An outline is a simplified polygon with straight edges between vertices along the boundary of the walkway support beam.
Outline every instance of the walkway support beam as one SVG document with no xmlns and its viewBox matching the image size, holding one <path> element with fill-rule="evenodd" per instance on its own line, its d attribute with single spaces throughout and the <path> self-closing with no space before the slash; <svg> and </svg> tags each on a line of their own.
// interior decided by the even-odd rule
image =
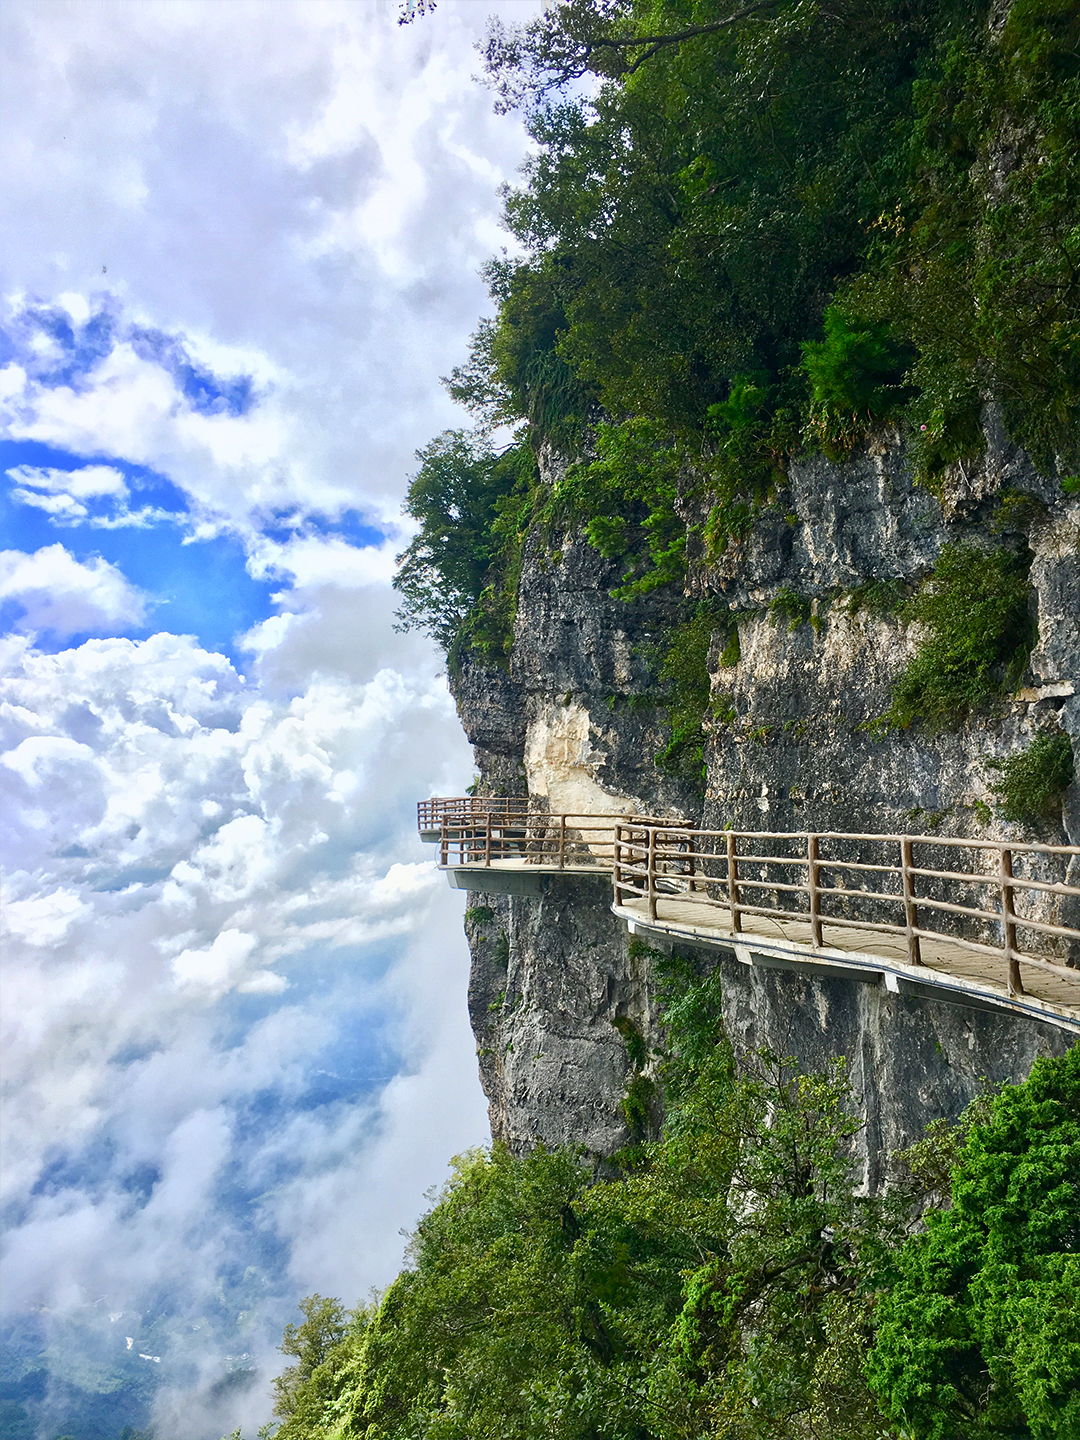
<svg viewBox="0 0 1080 1440">
<path fill-rule="evenodd" d="M 819 837 L 815 834 L 810 834 L 807 841 L 807 861 L 812 944 L 816 947 L 822 947 L 821 896 L 819 878 Z"/>
<path fill-rule="evenodd" d="M 726 835 L 726 849 L 728 893 L 732 930 L 737 933 L 742 930 L 738 867 L 735 834 L 729 830 Z"/>
<path fill-rule="evenodd" d="M 1003 940 L 1007 964 L 1009 995 L 1020 995 L 1024 993 L 1016 944 L 1016 927 L 1013 894 L 1013 870 L 1011 848 L 1002 848 L 1000 855 L 1001 901 Z"/>
</svg>

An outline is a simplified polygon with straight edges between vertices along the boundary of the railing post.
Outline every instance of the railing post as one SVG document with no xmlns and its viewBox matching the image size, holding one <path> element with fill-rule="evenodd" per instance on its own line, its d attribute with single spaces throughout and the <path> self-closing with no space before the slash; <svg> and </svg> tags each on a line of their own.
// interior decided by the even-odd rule
<svg viewBox="0 0 1080 1440">
<path fill-rule="evenodd" d="M 811 834 L 808 838 L 808 877 L 812 943 L 816 948 L 823 944 L 820 902 L 819 869 L 819 837 Z"/>
<path fill-rule="evenodd" d="M 1010 997 L 1025 994 L 1020 971 L 1020 965 L 1016 955 L 1016 928 L 1012 881 L 1013 873 L 1011 848 L 1003 847 L 1000 852 L 1000 870 L 1003 940 L 1007 965 L 1007 986 Z"/>
<path fill-rule="evenodd" d="M 655 846 L 656 832 L 655 827 L 649 826 L 647 830 L 647 885 L 648 911 L 650 918 L 655 920 L 657 916 L 657 898 L 655 880 Z"/>
<path fill-rule="evenodd" d="M 492 819 L 490 811 L 485 816 L 485 865 L 490 868 L 491 862 L 492 836 Z"/>
<path fill-rule="evenodd" d="M 558 867 L 560 870 L 565 868 L 566 819 L 565 813 L 561 813 L 559 817 L 559 838 Z"/>
<path fill-rule="evenodd" d="M 449 848 L 448 827 L 448 822 L 444 816 L 440 826 L 440 864 L 444 869 L 448 864 L 448 852 Z"/>
<path fill-rule="evenodd" d="M 726 840 L 726 849 L 728 872 L 729 909 L 731 916 L 732 931 L 737 933 L 742 931 L 741 913 L 739 902 L 738 865 L 735 836 L 733 832 L 728 830 Z"/>
<path fill-rule="evenodd" d="M 901 840 L 901 875 L 905 914 L 905 927 L 907 942 L 909 963 L 913 965 L 921 965 L 921 955 L 920 938 L 916 932 L 918 924 L 917 913 L 917 905 L 911 871 L 913 866 L 913 849 L 911 836 L 903 836 Z"/>
<path fill-rule="evenodd" d="M 692 833 L 687 836 L 688 856 L 689 892 L 694 894 L 697 890 L 696 873 L 696 843 Z"/>
</svg>

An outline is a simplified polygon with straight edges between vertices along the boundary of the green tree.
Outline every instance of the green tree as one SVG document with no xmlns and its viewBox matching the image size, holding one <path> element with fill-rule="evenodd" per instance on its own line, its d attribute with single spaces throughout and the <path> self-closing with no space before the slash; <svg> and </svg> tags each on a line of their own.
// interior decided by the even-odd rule
<svg viewBox="0 0 1080 1440">
<path fill-rule="evenodd" d="M 1080 1431 L 1080 1097 L 1080 1045 L 1063 1057 L 1037 1059 L 1026 1083 L 1004 1088 L 986 1121 L 972 1128 L 952 1176 L 952 1208 L 928 1215 L 925 1230 L 908 1241 L 899 1258 L 897 1283 L 882 1295 L 874 1316 L 877 1334 L 868 1369 L 870 1381 L 891 1416 L 913 1440 L 966 1440 L 995 1436 L 1021 1440 L 1072 1440 Z"/>
<path fill-rule="evenodd" d="M 286 1418 L 294 1412 L 298 1393 L 346 1334 L 349 1316 L 339 1300 L 315 1293 L 300 1301 L 299 1307 L 305 1320 L 298 1326 L 291 1323 L 286 1325 L 280 1350 L 284 1355 L 296 1357 L 297 1362 L 274 1379 L 272 1388 L 275 1399 L 275 1414 Z"/>
<path fill-rule="evenodd" d="M 472 645 L 490 658 L 504 661 L 516 594 L 516 575 L 512 570 L 519 543 L 520 509 L 527 500 L 535 464 L 530 449 L 517 444 L 500 453 L 482 432 L 446 431 L 417 454 L 422 466 L 409 486 L 404 512 L 420 523 L 418 533 L 398 559 L 399 568 L 393 583 L 403 600 L 398 612 L 400 628 L 424 630 L 448 652 Z"/>
<path fill-rule="evenodd" d="M 362 1331 L 345 1338 L 299 1392 L 285 1438 L 503 1437 L 507 1440 L 698 1440 L 701 1436 L 865 1440 L 879 1432 L 860 1367 L 867 1341 L 865 1289 L 888 1228 L 886 1206 L 855 1195 L 849 1144 L 858 1126 L 841 1068 L 818 1077 L 800 1076 L 771 1055 L 738 1074 L 722 1032 L 718 982 L 675 971 L 667 1009 L 673 1044 L 662 1074 L 669 1115 L 663 1140 L 628 1150 L 623 1179 L 601 1181 L 582 1156 L 539 1149 L 519 1159 L 500 1147 L 459 1158 L 448 1186 L 415 1232 L 408 1263 Z M 302 1404 L 310 1421 L 297 1429 Z"/>
</svg>

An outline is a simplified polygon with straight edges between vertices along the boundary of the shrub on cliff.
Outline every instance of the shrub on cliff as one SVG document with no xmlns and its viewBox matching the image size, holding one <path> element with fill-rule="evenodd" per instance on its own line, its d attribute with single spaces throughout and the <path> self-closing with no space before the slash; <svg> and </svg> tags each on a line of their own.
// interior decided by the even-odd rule
<svg viewBox="0 0 1080 1440">
<path fill-rule="evenodd" d="M 659 1067 L 668 1112 L 661 1140 L 635 1144 L 622 1156 L 623 1178 L 602 1180 L 575 1152 L 538 1149 L 520 1158 L 499 1146 L 459 1158 L 444 1193 L 416 1228 L 405 1269 L 376 1307 L 359 1307 L 341 1339 L 341 1314 L 319 1296 L 306 1303 L 306 1324 L 288 1331 L 285 1349 L 301 1359 L 279 1382 L 280 1440 L 468 1440 L 477 1436 L 522 1440 L 970 1440 L 1069 1440 L 1080 1431 L 1080 1330 L 1075 1302 L 1080 1267 L 1080 1046 L 1061 1059 L 1040 1059 L 1027 1082 L 981 1098 L 957 1127 L 938 1122 L 908 1154 L 907 1176 L 880 1198 L 859 1195 L 850 1158 L 859 1123 L 841 1065 L 810 1077 L 765 1053 L 739 1071 L 723 1035 L 718 977 L 700 980 L 667 961 L 665 1017 L 672 1044 Z"/>
<path fill-rule="evenodd" d="M 798 1076 L 772 1055 L 737 1074 L 721 1028 L 718 984 L 675 975 L 667 1009 L 674 1047 L 663 1068 L 669 1115 L 663 1140 L 633 1147 L 624 1179 L 600 1181 L 575 1153 L 538 1150 L 518 1159 L 499 1146 L 458 1159 L 451 1180 L 412 1238 L 408 1269 L 300 1385 L 288 1380 L 281 1440 L 504 1437 L 508 1440 L 689 1440 L 704 1436 L 865 1440 L 877 1433 L 873 1403 L 859 1370 L 867 1341 L 865 1287 L 889 1227 L 887 1203 L 856 1196 L 848 1146 L 857 1127 L 841 1067 L 818 1077 Z"/>
<path fill-rule="evenodd" d="M 954 724 L 1000 700 L 1019 679 L 1034 640 L 1034 624 L 1030 608 L 1029 557 L 1001 549 L 987 552 L 975 547 L 953 544 L 943 549 L 934 570 L 918 594 L 899 608 L 899 617 L 921 627 L 922 637 L 915 654 L 894 684 L 891 707 L 882 720 L 887 724 L 905 728 L 919 720 L 938 726 Z"/>
<path fill-rule="evenodd" d="M 999 773 L 1000 779 L 989 787 L 998 800 L 1002 817 L 1007 821 L 1034 827 L 1053 815 L 1060 806 L 1074 775 L 1074 761 L 1070 737 L 1064 731 L 1054 730 L 1041 733 L 1023 750 L 1003 760 L 990 759 L 987 766 Z"/>
<path fill-rule="evenodd" d="M 897 1282 L 883 1293 L 875 1310 L 876 1342 L 869 1361 L 869 1377 L 892 1419 L 911 1440 L 974 1440 L 978 1437 L 1008 1437 L 1012 1440 L 1068 1440 L 1080 1434 L 1080 1106 L 1080 1045 L 1060 1059 L 1039 1058 L 1025 1084 L 1003 1089 L 986 1121 L 972 1129 L 953 1173 L 951 1208 L 930 1214 L 924 1231 L 910 1239 L 899 1253 Z"/>
<path fill-rule="evenodd" d="M 421 629 L 453 657 L 462 648 L 473 648 L 495 663 L 505 663 L 511 634 L 517 583 L 516 564 L 535 466 L 530 448 L 519 444 L 499 453 L 482 432 L 446 431 L 417 454 L 422 464 L 409 489 L 403 511 L 419 523 L 418 533 L 397 559 L 399 567 L 393 585 L 403 599 L 397 615 L 400 630 Z"/>
</svg>

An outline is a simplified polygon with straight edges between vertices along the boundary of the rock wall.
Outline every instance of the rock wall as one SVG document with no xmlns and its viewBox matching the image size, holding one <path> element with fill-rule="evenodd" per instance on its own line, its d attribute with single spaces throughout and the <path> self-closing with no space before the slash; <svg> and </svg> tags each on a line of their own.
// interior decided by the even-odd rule
<svg viewBox="0 0 1080 1440">
<path fill-rule="evenodd" d="M 986 452 L 978 464 L 959 469 L 939 497 L 912 484 L 899 436 L 885 434 L 840 465 L 815 455 L 792 465 L 787 488 L 744 544 L 713 563 L 692 556 L 689 593 L 722 597 L 739 622 L 738 663 L 723 667 L 719 634 L 709 664 L 718 707 L 734 717 L 710 728 L 705 798 L 653 764 L 665 738 L 662 714 L 635 701 L 653 685 L 657 646 L 680 613 L 681 598 L 658 594 L 626 604 L 609 596 L 621 570 L 572 536 L 555 553 L 530 540 L 522 571 L 510 674 L 468 664 L 453 682 L 460 715 L 476 753 L 483 793 L 530 793 L 553 810 L 619 811 L 630 808 L 742 828 L 907 831 L 991 836 L 1006 833 L 998 822 L 986 824 L 990 758 L 1016 752 L 1044 725 L 1059 724 L 1080 743 L 1080 507 L 1008 443 L 989 411 Z M 659 1039 L 650 961 L 610 913 L 610 889 L 600 881 L 565 879 L 534 899 L 470 895 L 466 927 L 473 955 L 470 1008 L 494 1135 L 519 1149 L 538 1142 L 578 1144 L 603 1158 L 629 1139 L 620 1106 L 631 1072 L 618 1022 L 627 1017 L 654 1043 Z M 862 1138 L 867 1184 L 879 1182 L 884 1157 L 939 1116 L 956 1116 L 985 1080 L 1022 1079 L 1038 1053 L 1061 1053 L 1071 1042 L 1053 1026 L 898 995 L 859 982 L 750 969 L 733 958 L 696 956 L 696 963 L 722 968 L 725 1018 L 737 1050 L 767 1045 L 812 1068 L 843 1054 L 867 1114 Z M 1021 491 L 1038 503 L 1016 508 L 1027 528 L 1003 539 L 1030 546 L 1039 635 L 1020 692 L 997 713 L 952 731 L 892 730 L 877 738 L 860 726 L 888 708 L 890 685 L 920 638 L 894 618 L 849 612 L 837 595 L 873 580 L 919 584 L 950 540 L 999 545 L 1000 496 Z M 768 607 L 782 588 L 810 599 L 813 623 L 775 624 Z M 1062 813 L 1042 838 L 1080 844 L 1080 795 L 1074 782 Z"/>
</svg>

